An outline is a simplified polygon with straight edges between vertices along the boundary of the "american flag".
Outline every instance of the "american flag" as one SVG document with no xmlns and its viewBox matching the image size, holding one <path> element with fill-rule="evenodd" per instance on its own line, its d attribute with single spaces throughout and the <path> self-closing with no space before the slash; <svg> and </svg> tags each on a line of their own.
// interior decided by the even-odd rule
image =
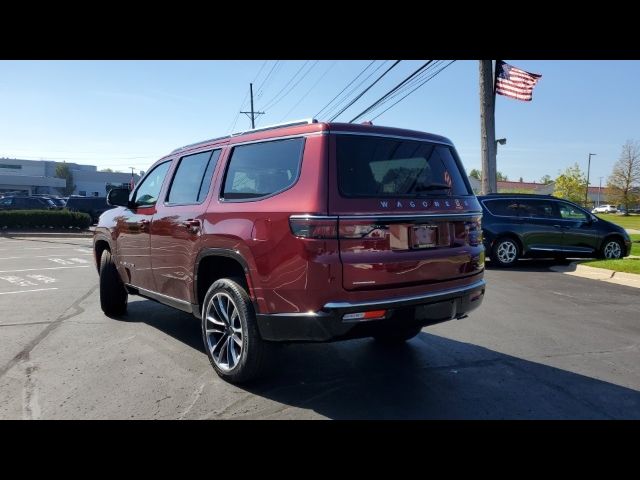
<svg viewBox="0 0 640 480">
<path fill-rule="evenodd" d="M 502 61 L 497 61 L 496 66 L 496 81 L 495 85 L 496 93 L 515 99 L 525 101 L 531 101 L 533 88 L 542 76 L 542 75 L 530 73 L 517 68 Z"/>
</svg>

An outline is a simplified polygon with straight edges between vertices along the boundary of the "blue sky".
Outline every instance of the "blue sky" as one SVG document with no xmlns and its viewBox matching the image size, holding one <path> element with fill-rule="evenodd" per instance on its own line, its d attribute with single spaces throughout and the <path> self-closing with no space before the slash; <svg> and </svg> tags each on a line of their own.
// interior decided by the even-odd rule
<svg viewBox="0 0 640 480">
<path fill-rule="evenodd" d="M 230 132 L 237 116 L 234 131 L 250 127 L 245 115 L 236 116 L 241 105 L 246 111 L 248 85 L 252 80 L 256 89 L 256 109 L 268 111 L 258 121 L 258 126 L 315 115 L 372 60 L 279 61 L 237 61 L 0 61 L 0 157 L 65 160 L 128 171 L 128 167 L 145 170 L 157 159 L 177 147 Z M 510 64 L 544 76 L 534 91 L 532 102 L 521 102 L 498 95 L 496 109 L 496 136 L 507 138 L 507 144 L 498 148 L 498 169 L 514 180 L 534 181 L 546 174 L 556 177 L 560 170 L 576 162 L 585 170 L 589 152 L 596 153 L 591 166 L 591 185 L 596 185 L 602 175 L 604 185 L 626 139 L 640 140 L 640 61 L 541 61 L 505 59 Z M 477 61 L 457 61 L 373 123 L 443 134 L 453 140 L 468 171 L 480 167 L 480 130 Z M 425 62 L 406 59 L 337 120 L 348 121 Z M 358 80 L 380 67 L 357 93 L 393 63 L 378 61 Z M 390 104 L 371 114 L 376 115 Z"/>
</svg>

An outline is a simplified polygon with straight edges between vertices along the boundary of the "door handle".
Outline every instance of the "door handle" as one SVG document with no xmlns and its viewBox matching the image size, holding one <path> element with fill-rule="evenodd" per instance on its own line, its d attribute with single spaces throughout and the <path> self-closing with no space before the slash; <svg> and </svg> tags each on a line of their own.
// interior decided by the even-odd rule
<svg viewBox="0 0 640 480">
<path fill-rule="evenodd" d="M 201 226 L 201 224 L 200 220 L 196 219 L 189 219 L 181 223 L 186 228 L 192 233 L 196 233 L 200 230 Z"/>
<path fill-rule="evenodd" d="M 150 223 L 150 221 L 146 219 L 141 219 L 138 223 L 140 230 L 147 230 Z"/>
</svg>

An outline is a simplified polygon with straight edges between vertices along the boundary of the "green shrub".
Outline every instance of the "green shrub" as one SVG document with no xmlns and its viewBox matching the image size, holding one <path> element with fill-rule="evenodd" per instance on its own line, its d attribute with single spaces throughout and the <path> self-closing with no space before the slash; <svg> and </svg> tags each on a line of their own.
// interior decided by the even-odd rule
<svg viewBox="0 0 640 480">
<path fill-rule="evenodd" d="M 4 229 L 9 228 L 26 228 L 30 229 L 45 228 L 75 228 L 86 229 L 92 224 L 91 218 L 87 213 L 74 212 L 63 210 L 7 210 L 5 211 L 0 211 L 0 228 Z"/>
</svg>

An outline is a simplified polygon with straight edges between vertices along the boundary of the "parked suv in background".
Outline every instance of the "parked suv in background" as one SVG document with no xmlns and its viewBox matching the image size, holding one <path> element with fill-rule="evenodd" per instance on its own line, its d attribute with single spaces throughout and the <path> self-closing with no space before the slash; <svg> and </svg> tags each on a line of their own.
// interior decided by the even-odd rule
<svg viewBox="0 0 640 480">
<path fill-rule="evenodd" d="M 617 213 L 618 209 L 615 205 L 601 205 L 597 207 L 595 207 L 592 211 L 592 213 Z"/>
<path fill-rule="evenodd" d="M 110 317 L 125 314 L 128 294 L 138 294 L 200 317 L 205 348 L 215 372 L 231 382 L 243 382 L 257 375 L 273 342 L 324 341 L 371 336 L 385 343 L 402 342 L 417 335 L 423 326 L 463 317 L 481 304 L 484 294 L 484 250 L 481 237 L 481 210 L 451 141 L 438 135 L 386 127 L 318 122 L 314 120 L 264 128 L 181 147 L 155 163 L 132 193 L 118 188 L 109 193 L 109 202 L 120 207 L 103 214 L 95 230 L 94 253 L 100 276 L 100 306 Z"/>
<path fill-rule="evenodd" d="M 97 223 L 101 214 L 114 207 L 108 205 L 106 197 L 92 197 L 70 196 L 66 202 L 65 206 L 68 210 L 86 213 L 91 216 L 93 222 Z"/>
<path fill-rule="evenodd" d="M 58 206 L 49 198 L 29 196 L 5 196 L 0 199 L 0 210 L 54 210 L 62 208 Z"/>
<path fill-rule="evenodd" d="M 513 265 L 521 257 L 596 257 L 612 259 L 621 258 L 629 254 L 631 246 L 630 238 L 624 228 L 599 218 L 573 203 L 547 195 L 509 194 L 496 194 L 478 197 L 483 209 L 483 234 L 485 247 L 494 265 L 505 267 Z"/>
</svg>

